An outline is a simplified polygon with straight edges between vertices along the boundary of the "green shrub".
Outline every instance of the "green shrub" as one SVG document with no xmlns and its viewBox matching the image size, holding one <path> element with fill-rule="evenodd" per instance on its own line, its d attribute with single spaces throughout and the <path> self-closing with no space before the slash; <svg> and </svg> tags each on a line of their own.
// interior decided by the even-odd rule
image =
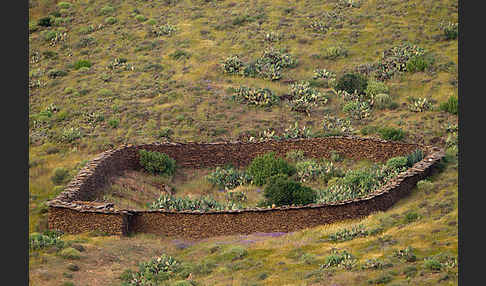
<svg viewBox="0 0 486 286">
<path fill-rule="evenodd" d="M 135 18 L 138 22 L 142 22 L 146 20 L 147 18 L 145 16 L 138 14 L 140 15 L 136 15 Z"/>
<path fill-rule="evenodd" d="M 420 149 L 416 149 L 416 150 L 407 156 L 407 166 L 410 167 L 411 167 L 416 163 L 420 161 L 424 158 L 424 154 L 422 150 Z"/>
<path fill-rule="evenodd" d="M 403 72 L 407 70 L 406 64 L 411 57 L 416 56 L 421 56 L 425 54 L 425 50 L 415 45 L 407 43 L 401 45 L 393 47 L 384 51 L 383 54 L 382 59 L 375 65 L 373 67 L 374 74 L 377 79 L 383 81 L 391 78 L 395 74 L 399 72 Z"/>
<path fill-rule="evenodd" d="M 453 114 L 457 115 L 458 113 L 458 97 L 454 96 L 450 96 L 447 102 L 442 103 L 440 106 L 440 110 Z"/>
<path fill-rule="evenodd" d="M 386 162 L 386 166 L 389 168 L 399 170 L 401 170 L 407 167 L 407 157 L 399 156 L 401 157 L 397 157 L 391 158 Z"/>
<path fill-rule="evenodd" d="M 378 131 L 382 139 L 386 140 L 397 141 L 398 141 L 404 138 L 405 134 L 405 133 L 402 129 L 398 128 L 388 127 L 384 127 L 378 130 Z"/>
<path fill-rule="evenodd" d="M 138 267 L 139 267 L 138 271 L 125 270 L 120 277 L 125 283 L 124 285 L 131 286 L 140 286 L 161 285 L 162 282 L 173 278 L 182 270 L 182 262 L 177 261 L 176 259 L 171 256 L 164 254 L 160 256 L 152 259 L 146 262 L 139 263 Z"/>
<path fill-rule="evenodd" d="M 65 242 L 60 239 L 60 233 L 54 232 L 44 232 L 43 234 L 37 233 L 32 233 L 29 237 L 29 250 L 31 251 L 38 250 L 54 246 L 60 249 L 64 247 L 65 246 Z"/>
<path fill-rule="evenodd" d="M 68 73 L 66 71 L 62 70 L 50 70 L 47 75 L 48 75 L 48 77 L 52 78 L 63 77 L 67 75 Z"/>
<path fill-rule="evenodd" d="M 346 73 L 340 78 L 339 79 L 336 85 L 336 89 L 339 90 L 343 90 L 351 94 L 357 91 L 358 94 L 363 94 L 367 87 L 368 83 L 367 79 L 363 76 L 360 74 L 350 73 Z"/>
<path fill-rule="evenodd" d="M 77 250 L 71 247 L 69 247 L 64 249 L 60 252 L 60 256 L 66 259 L 70 259 L 74 260 L 76 259 L 80 259 L 80 257 L 81 253 Z"/>
<path fill-rule="evenodd" d="M 47 16 L 47 17 L 40 18 L 37 23 L 38 26 L 49 27 L 52 25 L 52 21 L 51 17 Z"/>
<path fill-rule="evenodd" d="M 90 68 L 92 64 L 89 60 L 79 60 L 74 63 L 74 69 L 78 70 L 79 69 L 83 67 L 85 67 Z"/>
<path fill-rule="evenodd" d="M 276 206 L 291 205 L 305 205 L 313 203 L 316 201 L 316 192 L 310 188 L 302 185 L 301 184 L 290 179 L 286 175 L 280 174 L 268 178 L 268 183 L 264 190 L 264 196 L 269 204 L 275 204 Z"/>
<path fill-rule="evenodd" d="M 108 17 L 105 19 L 105 23 L 108 24 L 110 24 L 111 25 L 116 23 L 117 21 L 118 20 L 114 17 Z"/>
<path fill-rule="evenodd" d="M 405 215 L 405 220 L 408 224 L 409 223 L 413 222 L 419 219 L 420 217 L 417 213 L 413 212 L 410 212 Z"/>
<path fill-rule="evenodd" d="M 35 21 L 29 21 L 29 33 L 31 33 L 36 31 L 40 28 L 37 26 L 39 26 L 37 22 Z"/>
<path fill-rule="evenodd" d="M 379 94 L 388 94 L 389 90 L 387 86 L 382 82 L 373 80 L 369 80 L 371 81 L 368 81 L 366 89 L 365 88 L 364 92 L 368 98 L 373 99 Z"/>
<path fill-rule="evenodd" d="M 175 170 L 175 160 L 169 157 L 167 154 L 154 151 L 139 150 L 140 162 L 141 166 L 148 172 L 155 174 L 165 174 L 172 175 Z"/>
<path fill-rule="evenodd" d="M 57 5 L 58 8 L 63 9 L 68 9 L 72 7 L 72 4 L 68 2 L 59 2 Z"/>
<path fill-rule="evenodd" d="M 433 189 L 434 188 L 434 184 L 428 180 L 424 179 L 417 182 L 417 188 L 422 191 L 428 191 Z"/>
<path fill-rule="evenodd" d="M 440 271 L 443 267 L 443 266 L 440 262 L 435 259 L 431 258 L 427 259 L 425 259 L 424 263 L 424 267 L 429 270 L 436 271 Z"/>
<path fill-rule="evenodd" d="M 284 159 L 280 158 L 276 158 L 274 151 L 266 154 L 258 156 L 252 160 L 247 169 L 248 174 L 251 176 L 253 183 L 259 186 L 264 185 L 271 176 L 279 174 L 284 174 L 289 176 L 293 175 L 296 171 L 294 167 L 287 163 Z"/>
<path fill-rule="evenodd" d="M 427 58 L 423 55 L 419 56 L 414 56 L 410 57 L 406 64 L 406 70 L 413 73 L 416 72 L 422 72 L 432 64 L 432 62 L 431 58 Z"/>
<path fill-rule="evenodd" d="M 120 120 L 117 118 L 110 118 L 112 119 L 108 120 L 108 124 L 110 127 L 115 129 L 116 128 L 119 126 Z"/>
<path fill-rule="evenodd" d="M 342 110 L 350 117 L 355 120 L 361 120 L 366 118 L 370 116 L 371 112 L 371 107 L 369 103 L 367 102 L 353 101 L 352 101 L 345 103 Z"/>
<path fill-rule="evenodd" d="M 55 168 L 52 176 L 51 177 L 51 181 L 56 185 L 61 185 L 66 182 L 69 178 L 69 172 L 67 169 L 60 167 L 59 168 Z"/>
<path fill-rule="evenodd" d="M 355 257 L 350 253 L 345 250 L 341 251 L 340 251 L 333 249 L 332 254 L 326 257 L 325 262 L 325 263 L 320 266 L 321 269 L 328 268 L 336 267 L 343 268 L 349 270 L 355 265 L 357 261 Z"/>
<path fill-rule="evenodd" d="M 101 15 L 105 15 L 113 13 L 115 10 L 115 8 L 109 5 L 105 5 L 102 9 L 101 7 L 100 13 Z"/>
<path fill-rule="evenodd" d="M 446 39 L 448 40 L 452 40 L 457 38 L 458 36 L 458 23 L 453 23 L 449 22 L 448 24 L 441 24 L 441 28 L 443 32 Z"/>
<path fill-rule="evenodd" d="M 114 93 L 110 90 L 105 88 L 103 88 L 99 90 L 98 93 L 99 96 L 104 97 L 112 96 L 113 94 Z"/>
</svg>

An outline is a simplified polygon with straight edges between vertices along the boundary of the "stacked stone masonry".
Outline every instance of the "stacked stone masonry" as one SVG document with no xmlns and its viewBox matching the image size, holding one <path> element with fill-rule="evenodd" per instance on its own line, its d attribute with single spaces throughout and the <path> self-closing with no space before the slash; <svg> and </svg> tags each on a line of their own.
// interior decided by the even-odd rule
<svg viewBox="0 0 486 286">
<path fill-rule="evenodd" d="M 223 235 L 244 234 L 259 232 L 289 232 L 347 219 L 363 217 L 377 211 L 385 211 L 401 198 L 407 195 L 419 180 L 426 178 L 444 155 L 443 150 L 434 147 L 387 141 L 371 138 L 347 137 L 329 137 L 325 138 L 302 139 L 254 143 L 238 142 L 204 143 L 159 143 L 140 145 L 124 145 L 119 148 L 102 153 L 89 162 L 56 198 L 48 202 L 48 227 L 68 233 L 77 233 L 95 231 L 117 235 L 124 235 L 134 232 L 154 233 L 160 235 L 197 239 Z M 254 157 L 272 151 L 282 157 L 290 150 L 303 150 L 306 156 L 330 158 L 331 151 L 335 151 L 346 157 L 356 160 L 367 159 L 377 162 L 383 162 L 392 157 L 408 154 L 419 148 L 426 154 L 425 158 L 365 198 L 333 203 L 263 209 L 258 208 L 241 210 L 204 212 L 192 211 L 179 212 L 162 210 L 117 210 L 112 204 L 89 202 L 99 195 L 108 178 L 124 171 L 140 169 L 138 150 L 142 149 L 166 153 L 176 161 L 178 167 L 199 168 L 221 166 L 228 163 L 238 166 L 247 166 Z"/>
</svg>

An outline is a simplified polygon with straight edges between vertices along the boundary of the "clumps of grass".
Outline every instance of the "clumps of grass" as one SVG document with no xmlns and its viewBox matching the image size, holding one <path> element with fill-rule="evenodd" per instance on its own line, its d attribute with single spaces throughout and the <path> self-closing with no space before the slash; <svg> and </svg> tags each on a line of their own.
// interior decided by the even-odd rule
<svg viewBox="0 0 486 286">
<path fill-rule="evenodd" d="M 72 127 L 70 128 L 65 128 L 62 132 L 60 139 L 61 142 L 67 143 L 71 143 L 78 139 L 79 139 L 84 136 L 79 128 Z"/>
<path fill-rule="evenodd" d="M 143 262 L 139 263 L 138 267 L 138 271 L 125 270 L 120 277 L 121 280 L 125 282 L 124 285 L 131 286 L 141 286 L 158 285 L 164 281 L 168 280 L 175 277 L 182 269 L 182 262 L 178 261 L 174 257 L 164 254 L 161 255 L 161 256 L 153 258 L 147 262 Z"/>
<path fill-rule="evenodd" d="M 378 132 L 380 135 L 382 139 L 386 140 L 395 141 L 399 141 L 403 139 L 405 135 L 405 133 L 401 128 L 387 127 L 383 127 L 378 130 Z"/>
<path fill-rule="evenodd" d="M 333 242 L 339 242 L 348 241 L 358 237 L 365 237 L 369 235 L 371 233 L 364 227 L 366 226 L 359 224 L 361 225 L 357 225 L 353 226 L 349 229 L 345 228 L 338 231 L 329 235 L 328 239 Z"/>
<path fill-rule="evenodd" d="M 100 10 L 100 15 L 107 15 L 112 14 L 115 10 L 116 9 L 112 6 L 108 4 L 108 5 L 103 6 Z"/>
<path fill-rule="evenodd" d="M 424 258 L 424 268 L 425 268 L 432 271 L 439 271 L 447 269 L 449 269 L 457 267 L 458 262 L 456 257 L 450 255 L 445 253 L 439 253 L 439 254 L 432 256 Z"/>
<path fill-rule="evenodd" d="M 112 118 L 107 121 L 109 122 L 107 122 L 110 127 L 114 129 L 118 128 L 119 124 L 120 124 L 120 120 L 117 118 Z"/>
<path fill-rule="evenodd" d="M 80 259 L 81 253 L 77 249 L 70 247 L 63 249 L 59 254 L 62 258 L 67 259 L 75 260 Z"/>
<path fill-rule="evenodd" d="M 90 68 L 92 64 L 89 60 L 79 60 L 74 63 L 74 69 L 78 70 L 79 69 L 85 67 Z"/>
<path fill-rule="evenodd" d="M 326 104 L 329 99 L 316 89 L 311 87 L 309 82 L 305 81 L 300 82 L 291 84 L 290 87 L 290 94 L 292 98 L 289 102 L 289 106 L 293 111 L 309 113 L 312 107 L 318 104 Z"/>
<path fill-rule="evenodd" d="M 54 78 L 63 77 L 67 75 L 69 73 L 63 70 L 52 69 L 54 70 L 50 70 L 47 74 L 48 77 L 54 79 Z"/>
<path fill-rule="evenodd" d="M 457 38 L 458 36 L 458 23 L 455 23 L 449 22 L 447 23 L 441 23 L 440 25 L 440 29 L 441 29 L 446 40 L 453 40 Z"/>
<path fill-rule="evenodd" d="M 381 260 L 379 259 L 373 258 L 371 259 L 366 259 L 364 264 L 363 264 L 361 268 L 364 269 L 370 269 L 379 270 L 391 267 L 394 265 L 392 263 Z"/>
<path fill-rule="evenodd" d="M 278 98 L 270 89 L 266 88 L 251 88 L 243 86 L 237 88 L 232 96 L 233 100 L 241 103 L 245 103 L 251 105 L 261 106 L 266 107 L 274 105 L 278 102 Z"/>
<path fill-rule="evenodd" d="M 408 162 L 407 157 L 401 156 L 397 156 L 399 157 L 394 157 L 387 160 L 386 165 L 389 168 L 399 170 L 401 171 L 406 169 L 407 167 Z"/>
<path fill-rule="evenodd" d="M 61 185 L 65 183 L 66 183 L 67 180 L 69 180 L 69 171 L 66 169 L 62 167 L 57 167 L 59 168 L 55 168 L 52 177 L 51 175 L 51 180 L 54 184 L 55 185 Z"/>
<path fill-rule="evenodd" d="M 350 270 L 356 265 L 357 261 L 357 259 L 350 253 L 345 250 L 340 251 L 335 249 L 333 249 L 331 255 L 327 256 L 325 260 L 325 263 L 320 266 L 321 269 L 334 268 L 334 267 L 341 268 L 348 270 Z"/>
<path fill-rule="evenodd" d="M 434 61 L 432 57 L 428 56 L 427 58 L 424 54 L 419 56 L 414 56 L 410 57 L 408 61 L 406 63 L 406 68 L 407 72 L 415 73 L 416 72 L 422 72 L 432 65 Z"/>
<path fill-rule="evenodd" d="M 417 188 L 421 191 L 429 191 L 433 189 L 434 188 L 434 184 L 430 181 L 426 179 L 425 179 L 417 182 Z"/>
<path fill-rule="evenodd" d="M 385 284 L 391 281 L 393 277 L 387 274 L 382 274 L 384 275 L 381 275 L 375 279 L 370 279 L 368 280 L 368 284 Z"/>
<path fill-rule="evenodd" d="M 177 32 L 177 28 L 169 23 L 166 23 L 166 24 L 159 26 L 155 26 L 151 27 L 151 33 L 156 36 L 171 36 L 175 34 Z"/>
<path fill-rule="evenodd" d="M 116 23 L 117 23 L 117 18 L 112 16 L 105 18 L 105 24 L 112 25 Z"/>
<path fill-rule="evenodd" d="M 57 8 L 64 9 L 70 9 L 72 6 L 72 4 L 68 2 L 60 2 L 57 4 Z"/>
<path fill-rule="evenodd" d="M 421 149 L 417 149 L 408 155 L 407 156 L 407 166 L 410 167 L 411 167 L 416 163 L 420 161 L 424 158 L 424 154 L 422 150 Z"/>
<path fill-rule="evenodd" d="M 140 164 L 144 169 L 146 171 L 153 174 L 160 174 L 167 175 L 171 176 L 175 172 L 176 164 L 175 160 L 169 157 L 167 154 L 154 151 L 139 150 L 139 160 Z"/>
<path fill-rule="evenodd" d="M 458 97 L 452 95 L 448 98 L 447 102 L 442 103 L 440 106 L 440 110 L 456 115 L 458 114 Z"/>
<path fill-rule="evenodd" d="M 249 165 L 247 169 L 248 174 L 252 177 L 252 183 L 259 186 L 262 186 L 267 183 L 267 180 L 271 177 L 275 175 L 282 174 L 289 176 L 293 175 L 296 171 L 294 167 L 281 158 L 277 158 L 274 152 L 271 152 L 255 157 Z"/>
<path fill-rule="evenodd" d="M 192 199 L 188 197 L 180 198 L 170 195 L 163 194 L 149 205 L 149 209 L 159 209 L 180 211 L 193 210 L 204 211 L 227 210 L 239 209 L 243 207 L 239 203 L 233 202 L 221 203 L 212 198 L 208 196 L 204 196 L 199 198 Z"/>
<path fill-rule="evenodd" d="M 56 247 L 60 249 L 61 249 L 65 246 L 65 242 L 60 238 L 61 234 L 61 233 L 54 231 L 46 231 L 43 233 L 32 233 L 29 237 L 29 250 L 32 251 L 39 250 L 51 247 Z"/>
<path fill-rule="evenodd" d="M 191 54 L 183 50 L 177 49 L 179 50 L 174 51 L 173 53 L 169 54 L 169 57 L 175 60 L 184 59 L 189 59 L 191 56 Z"/>
<path fill-rule="evenodd" d="M 209 174 L 206 178 L 212 184 L 217 186 L 222 187 L 226 190 L 230 190 L 242 185 L 248 184 L 251 180 L 251 178 L 246 172 L 237 170 L 233 168 L 225 168 L 217 167 L 216 170 Z"/>
<path fill-rule="evenodd" d="M 309 187 L 304 186 L 299 183 L 294 181 L 284 174 L 279 174 L 269 178 L 266 186 L 264 190 L 264 195 L 267 205 L 283 206 L 286 205 L 305 205 L 313 203 L 316 201 L 316 192 Z"/>
<path fill-rule="evenodd" d="M 241 75 L 247 77 L 259 77 L 272 80 L 278 80 L 282 77 L 281 73 L 283 69 L 295 67 L 297 64 L 297 60 L 284 49 L 277 49 L 273 47 L 265 49 L 261 57 L 248 63 L 244 62 L 236 56 L 229 56 L 222 64 L 222 69 L 224 73 Z"/>
<path fill-rule="evenodd" d="M 398 106 L 399 105 L 395 102 L 393 102 L 391 96 L 388 94 L 382 93 L 380 93 L 375 96 L 374 95 L 373 103 L 373 107 L 377 107 L 376 108 L 381 110 L 386 109 L 396 109 Z"/>
<path fill-rule="evenodd" d="M 405 220 L 406 223 L 410 223 L 415 221 L 419 219 L 420 218 L 419 214 L 418 214 L 414 212 L 408 212 L 405 216 L 404 220 Z"/>
<path fill-rule="evenodd" d="M 414 253 L 414 249 L 410 246 L 407 247 L 407 248 L 394 251 L 393 256 L 398 258 L 407 262 L 415 262 L 417 259 L 416 255 Z"/>
<path fill-rule="evenodd" d="M 119 70 L 132 71 L 134 70 L 134 66 L 131 64 L 129 64 L 126 58 L 116 58 L 112 61 L 111 61 L 107 68 L 113 70 Z"/>
<path fill-rule="evenodd" d="M 354 132 L 354 128 L 352 127 L 351 123 L 348 119 L 344 119 L 336 117 L 332 115 L 324 115 L 323 121 L 322 123 L 323 127 L 323 131 L 327 134 L 332 136 L 339 135 L 347 134 L 351 134 Z"/>
<path fill-rule="evenodd" d="M 331 46 L 329 47 L 328 47 L 323 50 L 322 57 L 325 59 L 334 60 L 340 57 L 342 57 L 344 58 L 348 56 L 348 50 L 345 48 L 341 46 Z"/>
</svg>

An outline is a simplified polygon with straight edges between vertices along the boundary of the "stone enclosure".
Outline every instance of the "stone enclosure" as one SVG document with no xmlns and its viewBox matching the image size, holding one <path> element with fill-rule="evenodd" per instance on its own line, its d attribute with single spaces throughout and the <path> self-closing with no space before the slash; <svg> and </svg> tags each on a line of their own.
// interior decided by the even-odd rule
<svg viewBox="0 0 486 286">
<path fill-rule="evenodd" d="M 444 155 L 444 151 L 439 148 L 414 144 L 387 141 L 371 138 L 349 137 L 328 137 L 324 138 L 299 139 L 253 143 L 242 142 L 198 143 L 158 143 L 139 145 L 125 145 L 113 150 L 103 152 L 89 162 L 56 198 L 48 202 L 48 228 L 70 233 L 96 231 L 116 235 L 141 232 L 166 236 L 198 239 L 223 235 L 246 234 L 258 232 L 289 232 L 347 219 L 363 217 L 378 211 L 384 211 L 410 192 L 419 180 L 426 178 Z M 91 201 L 100 193 L 108 178 L 126 170 L 136 170 L 141 169 L 138 158 L 139 149 L 162 152 L 175 159 L 178 167 L 199 168 L 221 166 L 228 163 L 238 166 L 246 166 L 255 157 L 271 151 L 282 157 L 290 150 L 302 150 L 307 157 L 330 157 L 331 151 L 335 151 L 344 156 L 356 160 L 367 159 L 377 162 L 384 162 L 389 158 L 408 154 L 417 149 L 424 150 L 425 158 L 365 198 L 325 204 L 269 208 L 203 212 L 195 211 L 138 210 L 116 209 L 112 203 L 100 203 Z"/>
</svg>

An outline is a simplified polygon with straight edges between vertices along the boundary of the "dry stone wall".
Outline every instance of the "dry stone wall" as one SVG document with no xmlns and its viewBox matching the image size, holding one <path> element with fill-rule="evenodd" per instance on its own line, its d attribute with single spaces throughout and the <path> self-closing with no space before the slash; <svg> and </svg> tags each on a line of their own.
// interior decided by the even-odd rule
<svg viewBox="0 0 486 286">
<path fill-rule="evenodd" d="M 157 143 L 134 146 L 126 145 L 114 150 L 104 152 L 88 163 L 59 196 L 49 202 L 48 227 L 70 233 L 76 233 L 90 231 L 99 231 L 110 234 L 122 235 L 131 232 L 142 232 L 196 239 L 221 235 L 246 234 L 257 232 L 288 232 L 346 219 L 362 217 L 377 211 L 386 210 L 402 197 L 408 194 L 418 181 L 426 177 L 443 156 L 445 152 L 437 148 L 412 144 L 393 142 L 370 138 L 348 137 L 329 137 L 323 138 L 303 139 L 254 143 L 234 142 L 210 143 Z M 236 166 L 246 166 L 256 156 L 273 151 L 280 157 L 292 150 L 303 150 L 307 157 L 330 157 L 331 151 L 335 151 L 354 160 L 367 159 L 377 162 L 383 162 L 392 157 L 408 154 L 418 148 L 422 149 L 427 155 L 424 159 L 365 198 L 336 203 L 295 207 L 282 207 L 270 209 L 257 209 L 226 211 L 203 212 L 194 211 L 178 212 L 159 210 L 142 211 L 126 210 L 116 210 L 113 204 L 104 204 L 88 202 L 98 195 L 109 178 L 122 171 L 141 168 L 137 151 L 141 149 L 163 152 L 175 159 L 178 166 L 195 168 L 221 166 L 229 162 Z"/>
</svg>

